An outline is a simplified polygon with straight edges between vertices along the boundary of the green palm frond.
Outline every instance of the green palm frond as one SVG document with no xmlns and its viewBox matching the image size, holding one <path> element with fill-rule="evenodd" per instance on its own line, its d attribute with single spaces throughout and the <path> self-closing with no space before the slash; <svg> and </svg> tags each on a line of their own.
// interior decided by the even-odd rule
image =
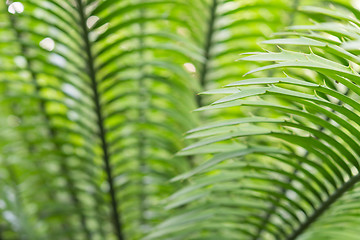
<svg viewBox="0 0 360 240">
<path fill-rule="evenodd" d="M 195 107 L 193 95 L 197 84 L 185 80 L 191 78 L 182 66 L 190 57 L 201 61 L 201 55 L 189 50 L 191 46 L 180 44 L 183 39 L 171 30 L 184 24 L 178 13 L 185 6 L 177 1 L 108 1 L 104 2 L 88 1 L 29 1 L 1 3 L 1 45 L 2 73 L 2 103 L 8 110 L 3 117 L 15 122 L 14 131 L 23 135 L 16 138 L 4 139 L 3 143 L 19 141 L 24 152 L 16 153 L 19 146 L 6 146 L 15 159 L 13 164 L 6 164 L 5 154 L 1 163 L 9 166 L 8 175 L 3 181 L 14 182 L 12 188 L 17 198 L 24 199 L 25 208 L 32 208 L 27 211 L 20 209 L 10 210 L 8 205 L 3 209 L 13 215 L 18 211 L 24 214 L 30 211 L 28 224 L 34 224 L 34 219 L 39 219 L 38 236 L 26 235 L 25 239 L 48 239 L 50 235 L 58 239 L 139 239 L 163 215 L 160 201 L 171 193 L 176 185 L 167 182 L 170 178 L 188 169 L 188 160 L 180 157 L 174 158 L 173 154 L 183 147 L 183 132 L 193 127 L 196 118 L 189 113 Z M 24 175 L 23 160 L 37 173 L 29 174 L 35 186 L 29 187 L 30 180 Z M 20 237 L 24 230 L 12 226 L 10 221 L 4 225 Z M 11 171 L 19 172 L 21 178 L 16 182 L 9 180 Z"/>
<path fill-rule="evenodd" d="M 262 50 L 256 43 L 265 39 L 272 33 L 292 22 L 295 15 L 290 16 L 289 12 L 295 11 L 297 2 L 279 1 L 231 1 L 213 0 L 209 1 L 201 1 L 193 6 L 189 20 L 193 26 L 200 30 L 194 41 L 200 48 L 204 61 L 194 63 L 197 71 L 196 77 L 203 91 L 226 84 L 237 78 L 238 74 L 242 74 L 247 72 L 250 66 L 244 65 L 239 65 L 234 63 L 239 53 Z M 203 96 L 198 96 L 197 101 L 200 107 L 210 100 L 205 101 Z"/>
<path fill-rule="evenodd" d="M 357 195 L 356 191 L 359 180 L 359 86 L 359 59 L 355 45 L 359 38 L 357 10 L 346 5 L 338 3 L 335 9 L 325 9 L 314 7 L 302 7 L 302 11 L 317 20 L 315 24 L 290 27 L 288 32 L 278 33 L 282 38 L 268 40 L 263 43 L 280 46 L 278 51 L 258 52 L 243 56 L 237 64 L 248 62 L 271 62 L 247 73 L 243 80 L 228 84 L 226 88 L 207 91 L 206 94 L 228 95 L 207 106 L 203 107 L 197 111 L 207 111 L 219 109 L 230 109 L 245 113 L 245 117 L 216 122 L 200 127 L 189 132 L 188 138 L 199 140 L 181 151 L 180 155 L 203 154 L 206 150 L 217 149 L 218 144 L 225 146 L 208 160 L 192 170 L 172 180 L 189 180 L 189 184 L 169 198 L 168 208 L 183 207 L 180 214 L 160 224 L 148 238 L 167 239 L 186 232 L 185 239 L 358 239 L 353 229 L 358 223 Z M 263 71 L 271 71 L 271 75 L 265 76 Z"/>
<path fill-rule="evenodd" d="M 68 0 L 5 0 L 0 5 L 0 239 L 11 240 L 108 240 L 165 239 L 169 240 L 292 239 L 358 239 L 359 212 L 360 130 L 360 56 L 360 13 L 355 3 L 344 0 L 321 1 L 275 0 Z"/>
</svg>

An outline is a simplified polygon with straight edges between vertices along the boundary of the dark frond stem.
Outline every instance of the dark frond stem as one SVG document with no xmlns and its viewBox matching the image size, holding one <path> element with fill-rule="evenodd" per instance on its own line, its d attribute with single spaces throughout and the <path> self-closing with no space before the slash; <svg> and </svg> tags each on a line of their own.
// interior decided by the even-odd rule
<svg viewBox="0 0 360 240">
<path fill-rule="evenodd" d="M 211 51 L 213 44 L 213 38 L 215 30 L 216 12 L 218 4 L 217 0 L 212 0 L 212 3 L 210 7 L 210 17 L 208 23 L 207 35 L 206 36 L 204 50 L 204 57 L 205 59 L 201 67 L 199 78 L 199 82 L 202 89 L 202 90 L 206 90 L 206 81 L 209 68 L 209 64 L 211 60 Z M 197 103 L 198 107 L 200 107 L 204 105 L 203 100 L 201 96 L 197 94 Z"/>
<path fill-rule="evenodd" d="M 253 239 L 254 240 L 255 240 L 259 239 L 266 226 L 269 222 L 271 218 L 277 209 L 278 207 L 276 206 L 278 205 L 272 204 L 269 210 L 264 217 L 259 228 L 258 229 L 257 233 Z M 288 189 L 282 187 L 280 190 L 280 193 L 284 195 L 287 193 Z M 298 169 L 294 169 L 292 173 L 292 175 L 296 176 L 297 175 L 299 170 Z M 293 178 L 287 178 L 286 181 L 287 184 L 291 184 L 293 180 Z M 320 132 L 324 131 L 325 128 L 322 126 L 318 129 Z M 305 158 L 310 154 L 308 153 L 310 152 L 306 151 L 303 156 Z M 348 88 L 344 94 L 344 95 L 348 95 L 349 94 L 349 90 Z M 325 118 L 326 122 L 332 120 L 328 117 Z M 337 105 L 341 105 L 343 101 L 339 101 L 337 104 Z M 303 163 L 302 162 L 298 162 L 299 166 L 302 166 Z M 281 199 L 276 199 L 276 201 L 279 201 Z M 334 110 L 330 110 L 333 112 L 334 112 Z"/>
<path fill-rule="evenodd" d="M 286 238 L 286 240 L 294 240 L 306 230 L 312 224 L 337 200 L 345 193 L 349 190 L 357 183 L 360 181 L 360 174 L 357 174 L 351 178 L 331 195 L 330 196 L 326 201 L 321 204 L 319 208 L 315 211 L 313 213 L 310 217 L 306 219 L 306 221 L 301 224 L 291 235 Z"/>
<path fill-rule="evenodd" d="M 66 183 L 69 188 L 69 192 L 71 200 L 79 213 L 80 222 L 87 238 L 92 239 L 91 233 L 87 227 L 85 215 L 81 212 L 81 204 L 77 195 L 77 191 L 74 185 L 74 181 L 69 174 L 69 169 L 67 165 L 66 161 L 60 161 L 60 167 L 61 173 L 65 178 Z M 35 87 L 35 92 L 38 96 L 42 89 L 38 82 L 36 73 L 33 71 L 32 64 L 31 60 L 27 57 L 28 53 L 27 47 L 20 41 L 21 52 L 25 59 L 27 69 L 30 73 L 31 79 Z M 47 127 L 47 131 L 50 139 L 56 139 L 57 134 L 56 129 L 52 127 L 50 118 L 46 110 L 46 101 L 40 98 L 39 103 L 40 111 L 45 121 Z M 15 32 L 17 39 L 23 39 L 22 32 L 18 30 L 16 20 L 14 16 L 9 15 L 12 28 Z M 55 151 L 61 152 L 61 146 L 54 140 Z M 51 192 L 48 192 L 50 199 L 55 199 L 55 195 Z M 74 239 L 69 232 L 71 231 L 66 231 L 67 236 L 71 239 Z M 66 223 L 62 224 L 64 229 L 69 229 Z M 33 147 L 29 146 L 30 153 L 33 151 Z M 46 180 L 42 179 L 45 181 L 45 185 L 47 185 Z"/>
<path fill-rule="evenodd" d="M 118 204 L 116 197 L 116 193 L 112 170 L 111 163 L 111 157 L 109 151 L 109 146 L 106 137 L 107 133 L 105 128 L 102 107 L 100 102 L 100 98 L 98 90 L 98 85 L 95 72 L 94 61 L 89 38 L 89 34 L 86 23 L 85 10 L 83 5 L 82 0 L 76 0 L 77 7 L 80 19 L 80 25 L 82 32 L 87 59 L 87 67 L 88 75 L 91 81 L 91 86 L 93 94 L 93 98 L 95 106 L 95 110 L 97 118 L 98 128 L 98 132 L 101 142 L 101 146 L 103 153 L 104 168 L 109 186 L 109 192 L 111 200 L 111 208 L 113 225 L 116 236 L 118 240 L 125 240 L 123 233 L 122 226 L 121 217 Z"/>
<path fill-rule="evenodd" d="M 206 35 L 203 52 L 204 60 L 200 67 L 199 79 L 199 83 L 201 88 L 201 92 L 207 89 L 207 77 L 209 69 L 209 64 L 211 60 L 211 50 L 213 46 L 213 38 L 215 30 L 216 12 L 218 5 L 218 0 L 212 0 L 212 2 L 210 6 L 209 5 L 210 16 L 207 25 Z M 196 95 L 196 99 L 197 107 L 201 107 L 205 104 L 204 101 L 203 96 L 199 95 Z M 190 167 L 193 168 L 197 165 L 196 164 L 194 160 L 194 156 L 188 156 L 187 158 L 190 164 Z M 201 113 L 200 116 L 201 118 Z"/>
<path fill-rule="evenodd" d="M 272 203 L 269 210 L 263 218 L 263 220 L 260 225 L 255 236 L 254 236 L 253 240 L 257 240 L 262 238 L 260 238 L 261 234 L 265 231 L 266 226 L 268 225 L 271 218 L 274 214 L 278 208 L 278 205 L 276 205 Z M 285 188 L 281 188 L 280 190 L 280 194 L 285 196 L 288 190 Z M 287 184 L 291 184 L 293 179 L 291 178 L 287 178 L 286 181 Z M 296 169 L 291 173 L 296 176 L 298 172 L 298 169 Z M 303 157 L 307 157 L 309 153 L 307 150 L 303 156 Z M 276 201 L 280 201 L 280 199 L 278 198 L 274 200 Z M 302 163 L 303 162 L 299 162 L 300 167 Z M 282 231 L 280 230 L 280 232 L 284 232 Z M 322 131 L 321 129 L 318 130 Z"/>
</svg>

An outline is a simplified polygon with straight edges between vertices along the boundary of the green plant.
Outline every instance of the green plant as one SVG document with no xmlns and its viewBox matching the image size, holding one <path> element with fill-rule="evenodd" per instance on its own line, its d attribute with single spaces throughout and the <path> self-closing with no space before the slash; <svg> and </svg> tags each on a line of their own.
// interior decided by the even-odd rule
<svg viewBox="0 0 360 240">
<path fill-rule="evenodd" d="M 359 115 L 359 42 L 360 12 L 346 1 L 331 1 L 330 8 L 303 7 L 313 2 L 266 0 L 247 1 L 237 0 L 105 0 L 24 0 L 20 2 L 7 1 L 0 4 L 0 147 L 1 151 L 0 188 L 0 239 L 117 239 L 326 239 L 357 239 L 358 211 L 359 152 L 360 148 Z M 268 39 L 273 32 L 281 31 L 293 23 L 302 24 L 276 34 L 279 38 Z M 237 61 L 239 53 L 254 52 Z M 190 129 L 189 133 L 185 140 L 182 134 Z M 269 52 L 259 52 L 264 45 Z M 200 106 L 199 113 L 190 112 Z"/>
<path fill-rule="evenodd" d="M 278 33 L 282 38 L 268 40 L 263 43 L 280 46 L 278 52 L 252 53 L 241 58 L 239 64 L 244 61 L 259 62 L 273 62 L 248 72 L 244 79 L 228 84 L 226 88 L 208 91 L 204 94 L 228 94 L 198 111 L 205 111 L 230 108 L 241 113 L 246 113 L 246 117 L 212 123 L 190 131 L 188 138 L 200 139 L 182 151 L 179 155 L 214 153 L 212 157 L 192 170 L 173 179 L 174 181 L 189 179 L 189 185 L 171 196 L 168 208 L 187 205 L 178 215 L 162 223 L 149 238 L 159 239 L 163 236 L 174 237 L 184 233 L 183 239 L 358 239 L 357 228 L 359 222 L 358 187 L 360 178 L 359 171 L 359 103 L 359 59 L 358 55 L 359 31 L 359 10 L 338 2 L 332 10 L 314 7 L 303 7 L 302 10 L 318 22 L 314 24 L 290 27 L 288 32 Z"/>
<path fill-rule="evenodd" d="M 200 58 L 173 29 L 185 25 L 177 18 L 177 1 L 37 1 L 29 1 L 1 3 L 1 37 L 2 137 L 2 163 L 5 167 L 1 176 L 5 191 L 10 191 L 17 204 L 3 204 L 2 236 L 6 239 L 48 239 L 52 237 L 60 239 L 139 239 L 162 215 L 160 201 L 171 193 L 176 185 L 170 185 L 168 179 L 188 169 L 189 163 L 181 158 L 174 158 L 173 154 L 183 147 L 183 132 L 194 126 L 196 118 L 188 114 L 194 107 L 194 84 L 185 80 L 191 78 L 182 65 L 189 57 Z M 10 196 L 10 192 L 2 194 L 2 199 Z"/>
</svg>

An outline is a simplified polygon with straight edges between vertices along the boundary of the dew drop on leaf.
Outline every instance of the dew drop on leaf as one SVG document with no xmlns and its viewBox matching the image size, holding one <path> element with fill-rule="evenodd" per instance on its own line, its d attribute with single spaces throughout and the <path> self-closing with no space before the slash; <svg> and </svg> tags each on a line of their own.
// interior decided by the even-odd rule
<svg viewBox="0 0 360 240">
<path fill-rule="evenodd" d="M 24 11 L 24 7 L 22 3 L 20 2 L 13 2 L 15 3 L 11 3 L 8 8 L 8 12 L 12 14 L 21 13 Z"/>
<path fill-rule="evenodd" d="M 185 69 L 189 72 L 194 73 L 196 72 L 196 67 L 191 63 L 185 63 L 184 65 Z"/>
<path fill-rule="evenodd" d="M 55 43 L 53 39 L 49 38 L 46 38 L 39 42 L 40 47 L 41 47 L 46 50 L 48 51 L 52 51 L 55 47 Z"/>
<path fill-rule="evenodd" d="M 86 24 L 89 29 L 93 27 L 95 23 L 99 20 L 99 17 L 95 16 L 91 16 L 87 19 Z"/>
</svg>

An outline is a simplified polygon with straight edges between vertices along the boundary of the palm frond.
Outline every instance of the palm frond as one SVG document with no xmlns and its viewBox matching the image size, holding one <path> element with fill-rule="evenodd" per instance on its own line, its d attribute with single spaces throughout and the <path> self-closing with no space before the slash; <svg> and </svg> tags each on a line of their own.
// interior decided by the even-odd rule
<svg viewBox="0 0 360 240">
<path fill-rule="evenodd" d="M 237 0 L 125 0 L 121 1 L 73 0 L 69 1 L 47 0 L 22 0 L 18 2 L 8 0 L 0 3 L 0 110 L 0 239 L 46 240 L 81 239 L 97 240 L 154 239 L 207 239 L 357 239 L 360 158 L 360 105 L 359 10 L 346 0 L 319 1 Z"/>
<path fill-rule="evenodd" d="M 24 135 L 21 141 L 27 152 L 20 155 L 14 154 L 17 158 L 24 157 L 33 168 L 38 168 L 33 189 L 18 190 L 17 197 L 25 199 L 26 208 L 33 204 L 37 206 L 29 215 L 32 220 L 41 219 L 42 228 L 38 236 L 27 235 L 26 239 L 46 239 L 50 236 L 61 239 L 138 239 L 152 227 L 162 216 L 160 201 L 173 190 L 176 185 L 167 183 L 169 178 L 189 168 L 187 160 L 181 157 L 173 158 L 173 154 L 183 147 L 182 132 L 193 127 L 196 120 L 189 112 L 195 107 L 193 95 L 196 84 L 183 80 L 191 78 L 181 65 L 191 57 L 201 61 L 201 57 L 180 44 L 183 39 L 171 30 L 183 24 L 176 11 L 181 11 L 183 4 L 177 1 L 108 1 L 104 2 L 88 1 L 35 1 L 29 0 L 19 3 L 24 7 L 23 11 L 11 2 L 6 5 L 2 3 L 1 16 L 2 20 L 1 41 L 6 47 L 1 49 L 3 75 L 1 79 L 4 106 L 13 101 L 8 114 L 21 123 L 14 130 Z M 8 223 L 6 228 L 13 229 L 15 236 L 21 237 L 25 233 Z M 21 160 L 13 166 L 20 171 Z M 25 183 L 29 181 L 24 174 L 21 179 Z M 6 206 L 4 211 L 15 212 Z M 12 141 L 6 138 L 3 143 Z"/>
<path fill-rule="evenodd" d="M 190 131 L 187 137 L 197 141 L 180 152 L 180 155 L 202 154 L 213 149 L 220 149 L 211 158 L 192 170 L 173 179 L 175 180 L 189 180 L 189 185 L 171 196 L 168 207 L 173 208 L 184 206 L 180 214 L 159 225 L 149 237 L 157 239 L 175 237 L 181 233 L 183 238 L 190 239 L 298 239 L 339 239 L 344 238 L 357 239 L 351 228 L 357 224 L 356 211 L 356 185 L 359 180 L 359 124 L 358 86 L 359 82 L 359 60 L 353 44 L 358 38 L 358 27 L 357 10 L 343 4 L 337 4 L 336 10 L 311 7 L 303 7 L 302 11 L 320 22 L 314 24 L 290 27 L 288 32 L 278 34 L 281 38 L 269 40 L 263 43 L 281 46 L 277 52 L 253 53 L 241 58 L 239 64 L 244 61 L 255 62 L 272 62 L 248 72 L 243 80 L 228 84 L 226 88 L 207 91 L 206 94 L 227 95 L 207 106 L 200 108 L 199 112 L 220 109 L 231 109 L 247 113 L 245 117 L 212 123 Z M 344 226 L 350 231 L 335 232 Z M 261 73 L 265 71 L 273 71 L 267 76 Z M 198 224 L 193 224 L 192 217 Z M 215 147 L 220 144 L 225 147 Z"/>
</svg>

